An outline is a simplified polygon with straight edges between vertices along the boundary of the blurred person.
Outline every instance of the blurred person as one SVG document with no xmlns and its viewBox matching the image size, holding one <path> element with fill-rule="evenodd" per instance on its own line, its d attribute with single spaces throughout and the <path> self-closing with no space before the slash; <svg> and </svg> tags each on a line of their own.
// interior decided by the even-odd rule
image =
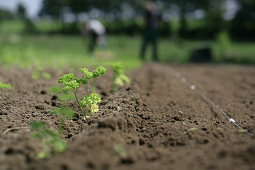
<svg viewBox="0 0 255 170">
<path fill-rule="evenodd" d="M 154 61 L 157 61 L 158 59 L 158 44 L 157 46 L 158 32 L 159 26 L 161 19 L 161 15 L 154 10 L 154 5 L 152 2 L 148 2 L 145 6 L 144 17 L 145 25 L 144 29 L 143 40 L 141 48 L 141 52 L 140 55 L 141 59 L 145 59 L 145 54 L 147 46 L 150 44 L 152 45 L 152 56 Z"/>
<path fill-rule="evenodd" d="M 102 23 L 99 20 L 93 19 L 85 22 L 84 30 L 84 34 L 85 33 L 89 36 L 88 51 L 91 53 L 95 50 L 96 46 L 103 48 L 105 47 L 105 28 Z"/>
</svg>

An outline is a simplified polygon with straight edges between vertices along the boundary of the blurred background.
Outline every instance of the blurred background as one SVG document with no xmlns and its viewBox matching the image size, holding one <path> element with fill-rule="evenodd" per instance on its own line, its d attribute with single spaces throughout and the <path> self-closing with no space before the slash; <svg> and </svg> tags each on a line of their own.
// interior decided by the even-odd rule
<svg viewBox="0 0 255 170">
<path fill-rule="evenodd" d="M 140 58 L 139 54 L 142 42 L 142 36 L 144 28 L 144 21 L 143 17 L 145 0 L 49 0 L 0 0 L 0 63 L 7 66 L 16 65 L 24 67 L 28 67 L 32 65 L 40 65 L 50 67 L 70 67 L 82 65 L 96 65 L 114 61 L 122 61 L 129 69 L 137 67 L 143 62 Z M 158 31 L 159 35 L 158 46 L 159 62 L 177 63 L 198 62 L 202 61 L 201 56 L 208 62 L 217 63 L 255 64 L 255 0 L 154 0 L 153 2 L 156 10 L 161 14 L 162 22 L 160 23 Z M 106 44 L 104 48 L 98 48 L 92 54 L 87 51 L 89 40 L 88 36 L 82 34 L 85 21 L 91 19 L 97 19 L 103 24 L 106 30 Z M 151 60 L 150 50 L 148 49 L 145 61 Z"/>
</svg>

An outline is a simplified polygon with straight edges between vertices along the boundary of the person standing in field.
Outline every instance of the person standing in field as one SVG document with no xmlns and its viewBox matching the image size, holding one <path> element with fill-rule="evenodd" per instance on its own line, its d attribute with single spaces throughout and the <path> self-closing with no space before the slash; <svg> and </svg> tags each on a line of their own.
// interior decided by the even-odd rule
<svg viewBox="0 0 255 170">
<path fill-rule="evenodd" d="M 152 45 L 152 56 L 154 61 L 157 61 L 158 59 L 158 47 L 157 43 L 158 35 L 158 31 L 161 18 L 160 14 L 159 14 L 154 10 L 154 6 L 153 3 L 149 2 L 148 2 L 145 7 L 144 16 L 145 25 L 144 29 L 143 40 L 141 48 L 140 56 L 144 61 L 145 57 L 145 54 L 147 46 L 150 44 Z"/>
<path fill-rule="evenodd" d="M 99 20 L 93 19 L 94 20 L 90 20 L 86 22 L 85 23 L 85 33 L 90 36 L 89 37 L 88 50 L 91 53 L 95 50 L 96 46 L 99 46 L 103 48 L 105 45 L 105 28 L 101 22 Z"/>
</svg>

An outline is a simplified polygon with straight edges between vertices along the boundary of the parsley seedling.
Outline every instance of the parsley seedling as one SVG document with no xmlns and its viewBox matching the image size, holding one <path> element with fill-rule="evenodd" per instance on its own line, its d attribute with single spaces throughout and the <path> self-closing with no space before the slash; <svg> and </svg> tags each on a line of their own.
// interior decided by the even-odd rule
<svg viewBox="0 0 255 170">
<path fill-rule="evenodd" d="M 135 94 L 134 95 L 134 107 L 137 112 L 139 109 L 138 107 L 139 105 L 138 101 Z"/>
<path fill-rule="evenodd" d="M 61 106 L 61 107 L 54 109 L 50 112 L 53 115 L 57 115 L 59 120 L 59 126 L 58 124 L 59 133 L 62 133 L 64 126 L 64 124 L 65 120 L 69 120 L 73 118 L 75 115 L 75 113 L 70 109 L 64 106 Z"/>
<path fill-rule="evenodd" d="M 0 82 L 0 89 L 4 89 L 3 90 L 7 89 L 11 89 L 11 85 L 9 84 L 7 84 Z"/>
<path fill-rule="evenodd" d="M 42 66 L 38 65 L 37 65 L 33 71 L 32 74 L 32 78 L 36 80 L 40 78 L 41 77 L 45 78 L 46 79 L 50 79 L 51 78 L 51 74 L 48 73 L 43 71 L 43 70 Z"/>
<path fill-rule="evenodd" d="M 39 140 L 42 148 L 42 150 L 37 156 L 38 159 L 42 159 L 51 157 L 53 155 L 51 154 L 56 154 L 65 150 L 66 146 L 66 142 L 63 140 L 61 138 L 59 134 L 47 128 L 44 123 L 40 122 L 33 122 L 30 124 L 30 128 L 32 132 L 31 136 Z"/>
<path fill-rule="evenodd" d="M 70 94 L 63 94 L 62 89 L 60 86 L 52 86 L 48 88 L 49 93 L 57 95 L 57 100 L 58 98 L 61 103 L 61 106 L 52 110 L 50 113 L 50 114 L 55 115 L 57 115 L 59 122 L 58 127 L 59 133 L 62 133 L 63 131 L 65 121 L 68 120 L 72 119 L 75 115 L 74 111 L 68 108 L 66 102 L 73 99 L 73 96 Z"/>
<path fill-rule="evenodd" d="M 115 153 L 121 157 L 126 157 L 127 155 L 126 151 L 123 147 L 122 145 L 114 145 L 113 148 L 114 153 Z"/>
<path fill-rule="evenodd" d="M 194 127 L 189 129 L 183 133 L 185 135 L 192 131 L 198 130 L 198 128 Z"/>
<path fill-rule="evenodd" d="M 111 65 L 111 66 L 113 73 L 112 89 L 113 92 L 116 92 L 119 88 L 120 87 L 124 85 L 126 83 L 130 83 L 130 79 L 124 74 L 123 69 L 123 65 L 119 63 L 115 63 Z"/>
<path fill-rule="evenodd" d="M 59 86 L 52 86 L 48 88 L 49 93 L 57 95 L 58 98 L 61 103 L 62 101 L 64 106 L 66 102 L 72 100 L 73 98 L 73 96 L 71 94 L 63 93 L 63 91 L 61 87 Z"/>
<path fill-rule="evenodd" d="M 79 71 L 83 74 L 82 78 L 80 78 L 76 77 L 74 73 L 65 74 L 60 77 L 59 76 L 58 83 L 59 83 L 63 85 L 63 91 L 64 93 L 73 92 L 74 95 L 77 103 L 80 109 L 84 115 L 84 119 L 86 119 L 86 117 L 89 117 L 94 113 L 99 111 L 98 103 L 102 102 L 100 96 L 96 93 L 94 91 L 95 84 L 98 78 L 99 77 L 103 75 L 106 71 L 105 67 L 99 66 L 93 72 L 89 72 L 88 69 L 84 68 L 80 68 Z M 80 101 L 77 95 L 77 90 L 80 86 L 81 85 L 85 85 L 86 91 L 86 95 Z M 89 116 L 88 112 L 89 113 L 91 114 Z"/>
</svg>

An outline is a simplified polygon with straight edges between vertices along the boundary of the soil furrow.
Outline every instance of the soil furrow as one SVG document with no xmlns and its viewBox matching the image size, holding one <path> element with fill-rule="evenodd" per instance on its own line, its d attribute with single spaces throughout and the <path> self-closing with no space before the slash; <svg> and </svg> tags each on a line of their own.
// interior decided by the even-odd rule
<svg viewBox="0 0 255 170">
<path fill-rule="evenodd" d="M 254 98 L 255 82 L 253 68 L 247 73 L 242 67 L 204 66 L 187 65 L 173 66 L 151 63 L 144 66 L 130 73 L 132 83 L 122 88 L 116 93 L 111 93 L 111 75 L 109 71 L 96 86 L 96 91 L 101 94 L 103 99 L 100 105 L 100 112 L 87 121 L 82 121 L 77 117 L 65 123 L 63 136 L 69 142 L 66 151 L 45 160 L 34 159 L 41 148 L 38 142 L 30 137 L 30 131 L 26 129 L 14 130 L 4 135 L 2 134 L 7 128 L 18 127 L 27 127 L 32 120 L 44 121 L 51 129 L 57 129 L 57 117 L 49 115 L 50 110 L 58 106 L 58 101 L 52 104 L 53 94 L 48 93 L 47 88 L 56 83 L 57 74 L 52 70 L 54 77 L 50 80 L 31 80 L 30 76 L 31 72 L 22 70 L 16 71 L 11 71 L 0 69 L 1 80 L 5 79 L 13 85 L 13 90 L 0 92 L 0 169 L 62 169 L 68 169 L 72 170 L 85 169 L 164 169 L 252 169 L 255 165 L 255 144 L 254 139 L 245 134 L 240 132 L 232 125 L 215 109 L 210 106 L 171 73 L 171 69 L 177 70 L 198 87 L 201 92 L 216 103 L 242 126 L 251 132 L 255 134 L 255 122 L 254 113 L 255 109 Z M 79 113 L 78 105 L 74 102 L 68 102 L 69 107 Z M 78 93 L 83 94 L 82 88 Z M 122 152 L 118 152 L 121 147 Z"/>
</svg>

